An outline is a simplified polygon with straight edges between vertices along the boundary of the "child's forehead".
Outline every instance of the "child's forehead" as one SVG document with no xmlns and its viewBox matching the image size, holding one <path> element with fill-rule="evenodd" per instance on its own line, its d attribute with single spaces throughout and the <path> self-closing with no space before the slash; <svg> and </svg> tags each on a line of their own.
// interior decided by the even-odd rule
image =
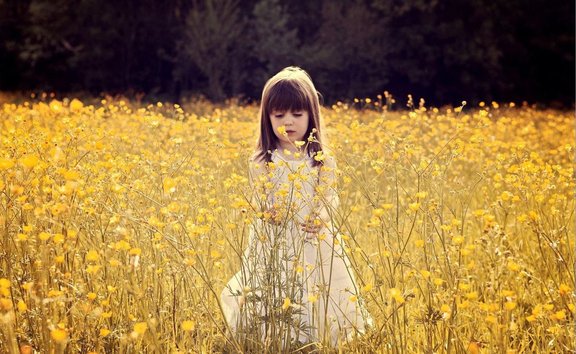
<svg viewBox="0 0 576 354">
<path fill-rule="evenodd" d="M 307 94 L 297 83 L 288 81 L 283 81 L 271 87 L 265 103 L 268 111 L 299 111 L 308 108 L 310 104 Z"/>
</svg>

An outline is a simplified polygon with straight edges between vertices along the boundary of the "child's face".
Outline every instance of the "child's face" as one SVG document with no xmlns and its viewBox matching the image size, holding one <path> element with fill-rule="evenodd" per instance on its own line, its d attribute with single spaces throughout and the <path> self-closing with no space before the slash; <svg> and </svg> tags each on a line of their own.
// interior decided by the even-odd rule
<svg viewBox="0 0 576 354">
<path fill-rule="evenodd" d="M 305 110 L 300 110 L 292 111 L 272 111 L 269 117 L 274 133 L 279 141 L 281 148 L 290 149 L 294 150 L 294 141 L 303 141 L 307 138 L 305 135 L 308 129 L 309 121 L 309 113 Z M 285 134 L 283 134 L 284 128 L 285 130 Z"/>
</svg>

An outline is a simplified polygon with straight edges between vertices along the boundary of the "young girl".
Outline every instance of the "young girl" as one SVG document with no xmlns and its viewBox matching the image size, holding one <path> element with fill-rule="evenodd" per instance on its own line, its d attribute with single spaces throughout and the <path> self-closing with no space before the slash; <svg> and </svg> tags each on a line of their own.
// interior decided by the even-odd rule
<svg viewBox="0 0 576 354">
<path fill-rule="evenodd" d="M 298 343 L 323 342 L 330 346 L 345 341 L 358 332 L 362 333 L 371 320 L 362 303 L 335 219 L 339 200 L 335 188 L 335 160 L 323 152 L 318 94 L 308 74 L 300 68 L 289 66 L 271 78 L 264 86 L 260 109 L 260 135 L 255 153 L 250 163 L 249 175 L 253 194 L 252 203 L 256 216 L 249 235 L 248 246 L 243 255 L 241 268 L 228 283 L 221 295 L 222 308 L 230 329 L 239 339 L 258 338 L 269 344 L 273 342 L 282 346 Z"/>
</svg>

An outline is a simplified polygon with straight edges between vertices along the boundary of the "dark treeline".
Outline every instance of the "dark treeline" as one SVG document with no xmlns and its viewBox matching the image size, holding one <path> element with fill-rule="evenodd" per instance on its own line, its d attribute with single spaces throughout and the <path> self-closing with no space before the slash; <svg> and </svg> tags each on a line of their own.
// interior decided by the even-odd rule
<svg viewBox="0 0 576 354">
<path fill-rule="evenodd" d="M 51 90 L 62 92 L 145 94 L 150 96 L 176 100 L 186 96 L 202 94 L 216 100 L 234 96 L 257 98 L 267 77 L 288 65 L 298 65 L 309 71 L 327 102 L 356 97 L 373 97 L 387 89 L 398 97 L 411 93 L 433 104 L 457 103 L 462 100 L 527 101 L 571 105 L 574 100 L 574 1 L 524 0 L 317 0 L 248 0 L 244 1 L 224 0 L 0 0 L 0 90 Z"/>
</svg>

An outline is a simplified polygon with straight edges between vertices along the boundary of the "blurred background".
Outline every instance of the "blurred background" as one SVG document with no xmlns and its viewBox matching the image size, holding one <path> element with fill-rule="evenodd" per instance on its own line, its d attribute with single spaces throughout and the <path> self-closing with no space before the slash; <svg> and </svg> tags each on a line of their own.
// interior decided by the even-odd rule
<svg viewBox="0 0 576 354">
<path fill-rule="evenodd" d="M 285 66 L 298 65 L 308 70 L 327 103 L 342 99 L 373 97 L 387 90 L 398 98 L 409 94 L 426 99 L 427 105 L 457 104 L 463 100 L 527 101 L 552 106 L 572 107 L 574 100 L 575 2 L 570 0 L 411 0 L 297 0 L 289 1 L 267 0 L 165 0 L 0 0 L 0 91 L 17 92 L 49 91 L 84 95 L 119 94 L 134 97 L 178 101 L 186 97 L 205 96 L 214 101 L 235 97 L 247 100 L 258 99 L 266 79 Z"/>
</svg>

